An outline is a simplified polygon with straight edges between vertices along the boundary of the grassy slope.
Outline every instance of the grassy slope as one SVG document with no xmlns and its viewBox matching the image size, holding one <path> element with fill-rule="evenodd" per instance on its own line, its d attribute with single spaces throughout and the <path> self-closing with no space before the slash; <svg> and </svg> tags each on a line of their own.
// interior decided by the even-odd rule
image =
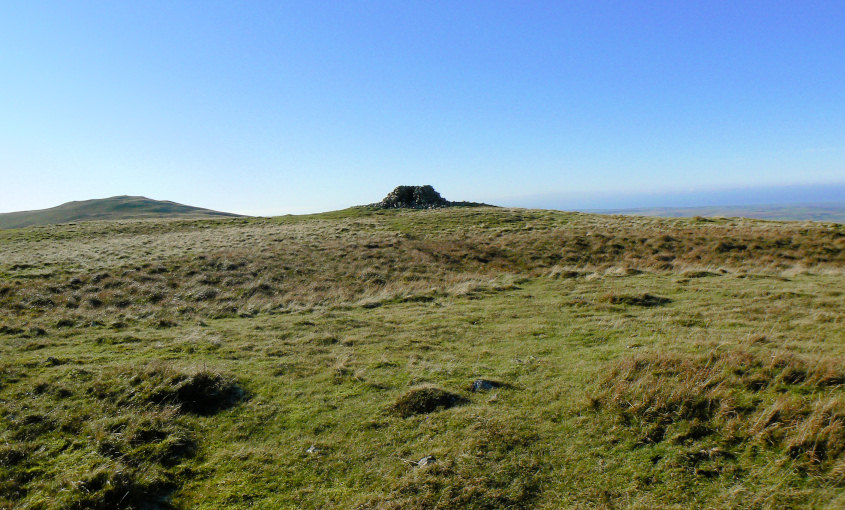
<svg viewBox="0 0 845 510">
<path fill-rule="evenodd" d="M 46 227 L 0 233 L 0 303 L 4 311 L 0 333 L 0 507 L 53 508 L 157 504 L 188 508 L 292 507 L 389 508 L 731 507 L 842 506 L 845 479 L 843 390 L 845 357 L 843 229 L 841 225 L 622 218 L 525 210 L 375 211 L 355 209 L 308 217 L 101 224 Z M 461 406 L 403 418 L 390 408 L 407 390 L 429 383 L 465 398 Z M 490 392 L 470 393 L 469 384 L 480 376 L 508 384 Z M 426 468 L 408 464 L 428 454 L 439 460 Z"/>
<path fill-rule="evenodd" d="M 845 204 L 795 204 L 791 205 L 728 206 L 692 207 L 674 207 L 625 209 L 602 211 L 607 214 L 627 214 L 645 216 L 672 217 L 692 217 L 696 216 L 709 217 L 742 217 L 759 219 L 788 221 L 793 220 L 805 221 L 806 220 L 845 223 Z"/>
<path fill-rule="evenodd" d="M 71 202 L 47 209 L 7 213 L 0 214 L 0 229 L 22 228 L 30 226 L 66 223 L 80 221 L 136 219 L 141 218 L 179 218 L 202 217 L 224 217 L 237 215 L 184 205 L 172 202 L 152 200 L 144 197 L 120 196 L 103 199 Z"/>
</svg>

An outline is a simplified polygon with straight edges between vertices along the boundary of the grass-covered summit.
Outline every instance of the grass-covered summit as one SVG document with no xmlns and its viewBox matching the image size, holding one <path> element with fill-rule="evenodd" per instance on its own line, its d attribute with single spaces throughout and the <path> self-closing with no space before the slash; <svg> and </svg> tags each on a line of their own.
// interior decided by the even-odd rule
<svg viewBox="0 0 845 510">
<path fill-rule="evenodd" d="M 542 508 L 842 508 L 845 499 L 845 225 L 692 218 L 661 219 L 482 207 L 421 210 L 356 208 L 308 216 L 77 223 L 0 231 L 0 508 Z"/>
<path fill-rule="evenodd" d="M 155 200 L 139 196 L 117 196 L 108 198 L 69 202 L 49 209 L 16 212 L 0 214 L 0 229 L 20 228 L 29 226 L 99 220 L 117 220 L 151 218 L 187 218 L 234 217 L 238 215 L 175 203 L 175 202 Z"/>
</svg>

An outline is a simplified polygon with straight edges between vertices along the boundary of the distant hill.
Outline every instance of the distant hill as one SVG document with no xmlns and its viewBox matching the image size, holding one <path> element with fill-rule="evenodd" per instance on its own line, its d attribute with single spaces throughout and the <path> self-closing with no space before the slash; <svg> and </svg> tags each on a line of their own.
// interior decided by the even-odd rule
<svg viewBox="0 0 845 510">
<path fill-rule="evenodd" d="M 118 196 L 109 198 L 70 202 L 51 208 L 39 210 L 4 213 L 0 214 L 0 229 L 18 228 L 37 225 L 55 224 L 82 221 L 151 218 L 192 218 L 215 217 L 235 217 L 239 215 L 190 206 L 168 201 L 161 201 L 138 196 Z"/>
<path fill-rule="evenodd" d="M 709 217 L 741 217 L 771 220 L 806 220 L 845 223 L 845 203 L 817 203 L 815 204 L 760 205 L 746 206 L 671 207 L 620 209 L 589 211 L 605 214 L 617 214 L 668 217 L 692 217 L 696 216 Z"/>
</svg>

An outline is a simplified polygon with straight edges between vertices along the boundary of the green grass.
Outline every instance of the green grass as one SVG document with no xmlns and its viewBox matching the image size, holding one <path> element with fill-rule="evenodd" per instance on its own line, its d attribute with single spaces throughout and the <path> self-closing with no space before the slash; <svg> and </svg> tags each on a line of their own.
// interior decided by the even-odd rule
<svg viewBox="0 0 845 510">
<path fill-rule="evenodd" d="M 0 352 L 0 508 L 166 507 L 189 508 L 722 508 L 842 507 L 844 486 L 845 314 L 841 227 L 744 221 L 653 220 L 520 210 L 458 209 L 446 211 L 346 211 L 323 216 L 55 227 L 17 231 L 2 238 L 0 295 L 3 311 Z M 504 384 L 488 391 L 470 391 L 479 377 Z M 431 454 L 437 461 L 423 467 L 415 463 Z"/>
</svg>

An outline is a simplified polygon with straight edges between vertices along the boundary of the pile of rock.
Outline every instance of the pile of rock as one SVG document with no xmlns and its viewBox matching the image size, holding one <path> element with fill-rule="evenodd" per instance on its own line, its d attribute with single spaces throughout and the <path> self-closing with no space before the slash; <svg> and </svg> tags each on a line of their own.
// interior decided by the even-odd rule
<svg viewBox="0 0 845 510">
<path fill-rule="evenodd" d="M 430 185 L 424 185 L 422 186 L 398 186 L 383 199 L 382 201 L 371 205 L 374 207 L 388 209 L 408 208 L 413 209 L 428 209 L 458 206 L 476 206 L 481 204 L 466 202 L 451 202 L 445 199 Z"/>
<path fill-rule="evenodd" d="M 376 205 L 382 208 L 405 208 L 424 209 L 442 207 L 450 205 L 431 185 L 425 185 L 423 186 L 398 186 Z"/>
</svg>

